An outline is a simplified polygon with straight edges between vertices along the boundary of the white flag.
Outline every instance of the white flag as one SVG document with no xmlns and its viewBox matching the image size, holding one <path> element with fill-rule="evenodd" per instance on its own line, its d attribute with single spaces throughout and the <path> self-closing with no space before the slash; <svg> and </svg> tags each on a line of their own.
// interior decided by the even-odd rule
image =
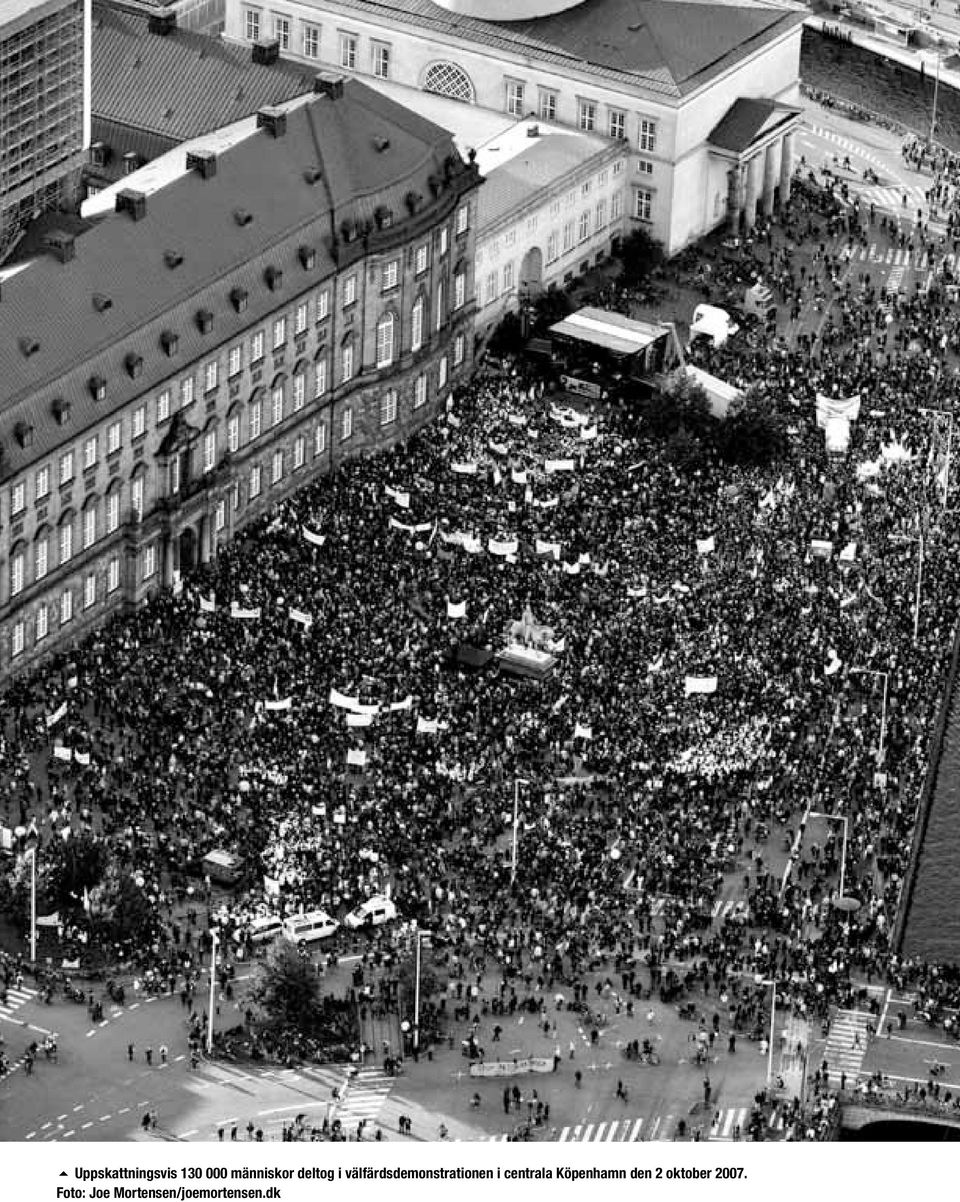
<svg viewBox="0 0 960 1202">
<path fill-rule="evenodd" d="M 582 738 L 586 740 L 592 740 L 592 726 L 576 722 L 573 738 Z"/>
<path fill-rule="evenodd" d="M 306 612 L 291 607 L 288 612 L 289 619 L 294 622 L 300 624 L 309 629 L 313 623 L 313 616 Z"/>
<path fill-rule="evenodd" d="M 279 711 L 288 711 L 292 709 L 292 697 L 289 696 L 281 700 L 268 700 L 264 702 L 264 709 L 267 711 L 281 712 Z"/>
<path fill-rule="evenodd" d="M 509 447 L 507 443 L 499 444 L 490 439 L 488 444 L 491 451 L 500 455 L 506 455 L 509 451 Z"/>
<path fill-rule="evenodd" d="M 323 546 L 327 538 L 310 530 L 303 524 L 302 529 L 303 537 L 307 542 L 317 546 Z"/>
<path fill-rule="evenodd" d="M 857 544 L 854 540 L 847 543 L 839 553 L 839 560 L 845 562 L 853 562 L 856 558 Z"/>
<path fill-rule="evenodd" d="M 372 713 L 356 713 L 349 710 L 346 715 L 346 723 L 348 727 L 367 727 L 373 724 L 374 716 Z"/>
<path fill-rule="evenodd" d="M 54 712 L 48 715 L 45 720 L 46 728 L 49 730 L 59 722 L 67 714 L 67 703 L 63 702 Z"/>
<path fill-rule="evenodd" d="M 712 535 L 705 539 L 696 539 L 696 547 L 698 554 L 704 555 L 709 554 L 715 551 L 715 537 Z"/>
<path fill-rule="evenodd" d="M 462 619 L 466 617 L 466 602 L 454 603 L 448 600 L 447 603 L 447 617 L 450 619 Z"/>
<path fill-rule="evenodd" d="M 574 575 L 579 575 L 581 571 L 581 566 L 579 563 L 569 564 L 565 561 L 562 565 L 562 569 L 565 574 Z"/>
<path fill-rule="evenodd" d="M 361 767 L 365 766 L 367 762 L 367 755 L 365 750 L 361 749 L 349 749 L 347 753 L 347 764 Z"/>
<path fill-rule="evenodd" d="M 580 430 L 580 439 L 586 441 L 596 439 L 598 435 L 598 427 L 595 425 L 591 427 L 582 426 Z"/>
</svg>

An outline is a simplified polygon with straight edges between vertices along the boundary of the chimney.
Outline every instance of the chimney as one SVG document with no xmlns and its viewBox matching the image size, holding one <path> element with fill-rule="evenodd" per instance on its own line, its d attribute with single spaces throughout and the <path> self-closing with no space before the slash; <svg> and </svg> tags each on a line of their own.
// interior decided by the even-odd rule
<svg viewBox="0 0 960 1202">
<path fill-rule="evenodd" d="M 279 55 L 279 42 L 275 39 L 258 41 L 252 46 L 252 62 L 259 65 L 269 66 L 277 62 Z"/>
<path fill-rule="evenodd" d="M 61 263 L 65 264 L 73 260 L 75 256 L 75 239 L 73 234 L 60 230 L 52 230 L 47 236 L 45 240 L 46 249 Z"/>
<path fill-rule="evenodd" d="M 145 194 L 131 189 L 125 189 L 117 193 L 115 200 L 115 212 L 128 212 L 134 221 L 138 221 L 147 215 L 147 198 Z"/>
<path fill-rule="evenodd" d="M 169 9 L 164 9 L 150 15 L 148 21 L 148 30 L 150 34 L 164 37 L 174 32 L 177 25 L 176 11 Z"/>
<path fill-rule="evenodd" d="M 286 131 L 286 112 L 277 107 L 265 107 L 256 113 L 256 124 L 258 129 L 263 129 L 274 138 L 280 138 L 284 136 Z"/>
<path fill-rule="evenodd" d="M 186 167 L 188 171 L 197 171 L 203 179 L 213 178 L 217 173 L 217 158 L 215 152 L 201 150 L 196 152 L 187 152 L 186 159 Z"/>
<path fill-rule="evenodd" d="M 314 93 L 326 96 L 333 100 L 341 99 L 343 95 L 344 79 L 343 75 L 320 74 L 315 77 L 314 84 Z"/>
</svg>

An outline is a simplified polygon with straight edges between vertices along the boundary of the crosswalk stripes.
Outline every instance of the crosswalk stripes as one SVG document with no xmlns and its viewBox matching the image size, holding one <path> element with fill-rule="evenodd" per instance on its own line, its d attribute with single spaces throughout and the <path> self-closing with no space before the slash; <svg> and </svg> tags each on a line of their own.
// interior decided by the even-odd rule
<svg viewBox="0 0 960 1202">
<path fill-rule="evenodd" d="M 868 1040 L 867 1027 L 872 1023 L 872 1016 L 865 1011 L 839 1009 L 831 1025 L 824 1052 L 828 1066 L 830 1085 L 839 1085 L 841 1073 L 846 1075 L 848 1085 L 854 1084 L 858 1077 L 866 1050 Z"/>
<path fill-rule="evenodd" d="M 710 1141 L 732 1142 L 743 1135 L 750 1112 L 750 1108 L 746 1106 L 719 1109 L 715 1112 L 709 1135 Z"/>
<path fill-rule="evenodd" d="M 562 1127 L 558 1137 L 558 1142 L 637 1142 L 642 1138 L 643 1118 L 635 1118 Z"/>
<path fill-rule="evenodd" d="M 361 1120 L 372 1121 L 378 1116 L 393 1086 L 395 1078 L 376 1068 L 361 1068 L 355 1076 L 351 1078 L 342 1101 L 336 1110 L 335 1116 L 346 1128 Z"/>
<path fill-rule="evenodd" d="M 730 915 L 736 908 L 738 904 L 734 898 L 716 900 L 711 906 L 711 915 L 714 920 L 722 919 Z M 653 899 L 650 905 L 650 913 L 652 917 L 659 917 L 665 912 L 669 898 L 661 896 Z"/>
<path fill-rule="evenodd" d="M 38 997 L 38 991 L 24 987 L 7 987 L 7 1001 L 0 1005 L 0 1016 L 10 1018 L 24 1005 Z"/>
</svg>

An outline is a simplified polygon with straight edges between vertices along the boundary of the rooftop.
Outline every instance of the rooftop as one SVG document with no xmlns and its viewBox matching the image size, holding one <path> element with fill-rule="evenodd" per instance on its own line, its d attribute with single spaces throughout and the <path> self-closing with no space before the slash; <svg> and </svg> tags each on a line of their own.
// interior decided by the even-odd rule
<svg viewBox="0 0 960 1202">
<path fill-rule="evenodd" d="M 708 135 L 708 142 L 719 149 L 739 153 L 747 149 L 757 138 L 769 133 L 795 119 L 800 113 L 799 109 L 766 99 L 738 98 Z"/>
<path fill-rule="evenodd" d="M 0 0 L 0 29 L 5 25 L 24 17 L 33 10 L 48 9 L 52 11 L 67 4 L 71 0 L 59 0 L 59 4 L 49 0 Z"/>
<path fill-rule="evenodd" d="M 414 26 L 425 33 L 443 34 L 512 54 L 525 53 L 537 59 L 582 70 L 586 64 L 593 73 L 641 86 L 660 95 L 681 97 L 692 92 L 723 71 L 803 22 L 803 13 L 790 8 L 744 3 L 722 5 L 722 16 L 706 17 L 703 4 L 695 0 L 587 0 L 565 11 L 528 20 L 492 21 L 450 12 L 429 0 L 334 0 L 337 8 Z M 329 12 L 323 0 L 315 2 Z"/>
</svg>

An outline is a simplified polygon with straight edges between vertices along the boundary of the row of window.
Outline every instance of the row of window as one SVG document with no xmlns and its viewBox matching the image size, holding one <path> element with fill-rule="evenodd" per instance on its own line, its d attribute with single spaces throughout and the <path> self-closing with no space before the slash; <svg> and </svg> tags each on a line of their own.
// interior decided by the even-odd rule
<svg viewBox="0 0 960 1202">
<path fill-rule="evenodd" d="M 74 619 L 77 598 L 84 612 L 96 606 L 99 592 L 104 600 L 120 589 L 121 569 L 119 554 L 108 559 L 106 574 L 101 589 L 96 572 L 90 572 L 83 578 L 78 599 L 73 588 L 65 588 L 54 601 L 41 603 L 34 614 L 33 627 L 34 645 L 39 644 L 48 637 L 52 626 L 66 626 Z M 11 626 L 11 654 L 14 659 L 23 654 L 26 648 L 27 620 L 21 617 Z M 140 569 L 145 581 L 157 573 L 157 549 L 154 543 L 141 550 Z"/>
<path fill-rule="evenodd" d="M 607 200 L 598 201 L 592 215 L 590 210 L 586 209 L 581 212 L 578 219 L 571 219 L 564 223 L 561 229 L 551 231 L 547 238 L 546 262 L 551 263 L 589 239 L 592 233 L 600 231 L 608 225 L 607 208 Z M 613 194 L 609 200 L 609 221 L 615 222 L 623 216 L 623 198 L 619 192 Z"/>
<path fill-rule="evenodd" d="M 299 21 L 299 47 L 293 42 L 293 22 L 289 15 L 278 13 L 264 14 L 260 8 L 248 7 L 244 11 L 244 31 L 247 41 L 256 42 L 266 37 L 276 40 L 282 53 L 296 52 L 308 59 L 316 60 L 320 58 L 322 27 L 315 22 Z M 357 70 L 359 58 L 359 35 L 347 30 L 338 30 L 336 34 L 337 44 L 337 59 L 342 69 Z M 392 48 L 388 42 L 372 40 L 370 44 L 370 70 L 377 78 L 390 79 Z"/>
<path fill-rule="evenodd" d="M 601 107 L 596 100 L 579 97 L 577 101 L 576 127 L 586 132 L 602 132 L 613 139 L 622 139 L 626 137 L 627 114 L 625 110 L 608 105 L 604 106 L 604 114 L 601 122 Z M 513 116 L 521 118 L 528 114 L 527 84 L 522 80 L 508 79 L 504 81 L 506 111 Z M 540 87 L 537 93 L 537 119 L 553 122 L 557 120 L 559 94 L 556 90 Z M 645 153 L 655 153 L 657 145 L 657 121 L 641 117 L 639 121 L 638 148 Z"/>
</svg>

